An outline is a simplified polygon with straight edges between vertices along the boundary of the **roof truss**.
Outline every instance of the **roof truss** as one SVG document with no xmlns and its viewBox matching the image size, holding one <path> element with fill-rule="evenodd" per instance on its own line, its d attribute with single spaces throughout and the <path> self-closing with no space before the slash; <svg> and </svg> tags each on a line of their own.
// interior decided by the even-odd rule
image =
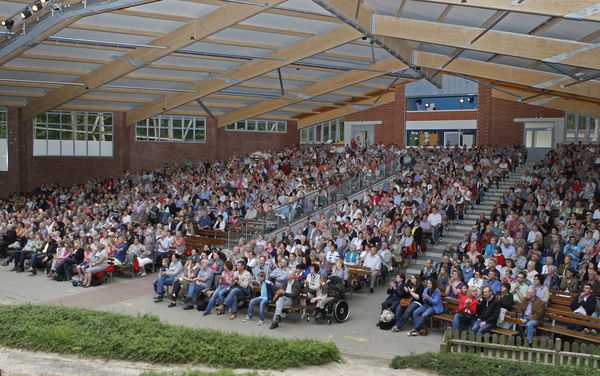
<svg viewBox="0 0 600 376">
<path fill-rule="evenodd" d="M 261 6 L 235 3 L 228 3 L 201 17 L 189 22 L 173 31 L 153 40 L 147 45 L 161 48 L 137 48 L 118 59 L 113 60 L 92 72 L 80 76 L 75 82 L 86 84 L 81 86 L 65 85 L 26 105 L 22 112 L 23 119 L 30 119 L 39 114 L 59 106 L 84 94 L 85 93 L 150 63 L 168 55 L 195 42 L 262 12 L 267 8 L 284 2 L 286 0 L 265 0 L 266 7 Z"/>
</svg>

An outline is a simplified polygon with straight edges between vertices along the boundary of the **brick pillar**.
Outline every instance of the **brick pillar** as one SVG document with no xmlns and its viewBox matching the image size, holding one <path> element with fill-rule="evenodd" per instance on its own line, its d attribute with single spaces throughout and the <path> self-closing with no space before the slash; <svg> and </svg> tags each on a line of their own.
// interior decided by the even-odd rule
<svg viewBox="0 0 600 376">
<path fill-rule="evenodd" d="M 490 144 L 491 140 L 492 116 L 492 105 L 491 88 L 479 84 L 478 96 L 477 121 L 477 145 L 481 146 Z"/>
<path fill-rule="evenodd" d="M 8 171 L 0 171 L 0 197 L 5 198 L 17 191 L 19 191 L 20 177 L 21 172 L 20 168 L 19 137 L 19 109 L 16 107 L 7 107 L 7 136 L 8 158 Z"/>
<path fill-rule="evenodd" d="M 225 133 L 225 128 L 219 128 L 217 119 L 212 118 L 208 116 L 206 118 L 206 141 L 207 145 L 213 145 L 211 149 L 211 155 L 208 159 L 215 160 L 219 160 L 223 158 L 223 151 L 221 147 L 221 143 L 222 137 L 226 137 Z"/>
<path fill-rule="evenodd" d="M 128 125 L 126 121 L 126 113 L 122 112 L 114 112 L 113 136 L 113 156 L 116 161 L 121 161 L 121 165 L 120 167 L 121 171 L 127 171 L 131 169 L 132 164 L 133 142 L 135 142 L 135 124 Z"/>
<path fill-rule="evenodd" d="M 404 147 L 406 142 L 405 138 L 406 132 L 406 106 L 405 85 L 401 85 L 396 88 L 395 95 L 394 107 L 395 111 L 394 133 L 393 142 L 399 146 Z"/>
<path fill-rule="evenodd" d="M 404 85 L 395 88 L 395 97 L 394 101 L 383 105 L 377 106 L 349 115 L 345 117 L 345 121 L 382 121 L 382 125 L 375 125 L 375 135 L 374 139 L 375 143 L 391 144 L 395 144 L 401 147 L 405 146 L 405 105 L 406 103 Z"/>
</svg>

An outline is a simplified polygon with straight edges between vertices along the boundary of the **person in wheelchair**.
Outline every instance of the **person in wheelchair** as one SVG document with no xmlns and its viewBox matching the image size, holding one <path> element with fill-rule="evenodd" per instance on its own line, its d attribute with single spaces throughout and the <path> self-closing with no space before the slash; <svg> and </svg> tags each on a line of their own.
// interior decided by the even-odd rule
<svg viewBox="0 0 600 376">
<path fill-rule="evenodd" d="M 316 305 L 312 315 L 316 320 L 322 319 L 324 314 L 326 304 L 334 299 L 334 297 L 330 295 L 330 290 L 329 282 L 326 276 L 320 276 L 321 282 L 319 287 L 316 291 L 316 295 L 309 299 L 311 303 Z"/>
<path fill-rule="evenodd" d="M 342 322 L 346 321 L 349 315 L 348 303 L 345 300 L 345 291 L 344 282 L 341 278 L 333 276 L 328 279 L 323 278 L 321 281 L 321 286 L 317 292 L 317 296 L 309 300 L 316 305 L 315 311 L 313 312 L 316 322 L 326 316 L 333 315 L 336 321 Z M 331 319 L 329 319 L 329 323 L 331 323 Z"/>
</svg>

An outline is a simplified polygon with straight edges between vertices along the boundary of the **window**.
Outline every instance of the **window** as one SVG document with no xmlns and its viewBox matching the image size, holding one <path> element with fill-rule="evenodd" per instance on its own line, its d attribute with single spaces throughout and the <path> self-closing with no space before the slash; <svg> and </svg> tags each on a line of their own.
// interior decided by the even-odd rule
<svg viewBox="0 0 600 376">
<path fill-rule="evenodd" d="M 287 133 L 287 122 L 285 121 L 260 120 L 256 119 L 246 119 L 246 120 L 233 123 L 226 125 L 225 128 L 228 131 L 243 131 L 256 132 L 279 133 Z"/>
<path fill-rule="evenodd" d="M 344 119 L 336 119 L 330 121 L 304 128 L 300 130 L 300 143 L 344 143 Z"/>
<path fill-rule="evenodd" d="M 477 110 L 477 96 L 467 94 L 460 96 L 423 97 L 407 98 L 407 104 L 406 111 L 419 111 L 450 110 Z"/>
<path fill-rule="evenodd" d="M 51 111 L 40 115 L 34 119 L 34 133 L 33 156 L 82 156 L 113 157 L 113 113 L 89 112 Z"/>
<path fill-rule="evenodd" d="M 137 123 L 135 127 L 136 131 L 136 141 L 154 141 L 177 142 L 206 142 L 206 119 L 202 117 L 176 116 L 163 115 L 159 115 Z"/>
<path fill-rule="evenodd" d="M 567 113 L 565 121 L 565 143 L 576 143 L 580 142 L 585 143 L 594 143 L 598 142 L 599 132 L 599 124 L 597 119 L 573 113 Z"/>
<path fill-rule="evenodd" d="M 8 171 L 8 132 L 7 117 L 7 113 L 6 109 L 0 109 L 0 171 Z"/>
</svg>

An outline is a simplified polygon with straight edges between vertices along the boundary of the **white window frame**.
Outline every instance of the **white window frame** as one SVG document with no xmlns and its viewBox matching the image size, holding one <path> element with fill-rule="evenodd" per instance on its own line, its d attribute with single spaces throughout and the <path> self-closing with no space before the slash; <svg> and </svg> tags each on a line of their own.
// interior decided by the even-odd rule
<svg viewBox="0 0 600 376">
<path fill-rule="evenodd" d="M 271 133 L 287 133 L 287 121 L 277 120 L 253 119 L 247 119 L 234 123 L 226 124 L 225 129 L 226 131 L 239 132 L 248 132 Z"/>
<path fill-rule="evenodd" d="M 0 171 L 8 171 L 8 131 L 9 133 L 8 126 L 8 118 L 7 109 L 3 108 L 0 108 Z"/>
<path fill-rule="evenodd" d="M 206 127 L 206 117 L 201 117 L 174 115 L 158 115 L 139 122 L 135 124 L 135 135 L 136 141 L 145 142 L 175 142 L 198 143 L 206 143 L 207 138 Z"/>
<path fill-rule="evenodd" d="M 333 142 L 344 141 L 344 118 L 339 118 L 300 129 L 300 144 L 321 144 L 329 141 Z M 335 133 L 335 141 L 331 136 Z M 327 128 L 327 139 L 325 136 L 326 130 Z M 332 132 L 333 129 L 336 132 Z"/>
<path fill-rule="evenodd" d="M 114 156 L 114 114 L 109 112 L 89 112 L 54 110 L 38 115 L 33 122 L 33 156 L 40 157 L 50 156 L 71 157 L 103 157 L 110 158 Z M 58 134 L 58 137 L 54 136 L 50 137 L 51 134 Z"/>
</svg>

